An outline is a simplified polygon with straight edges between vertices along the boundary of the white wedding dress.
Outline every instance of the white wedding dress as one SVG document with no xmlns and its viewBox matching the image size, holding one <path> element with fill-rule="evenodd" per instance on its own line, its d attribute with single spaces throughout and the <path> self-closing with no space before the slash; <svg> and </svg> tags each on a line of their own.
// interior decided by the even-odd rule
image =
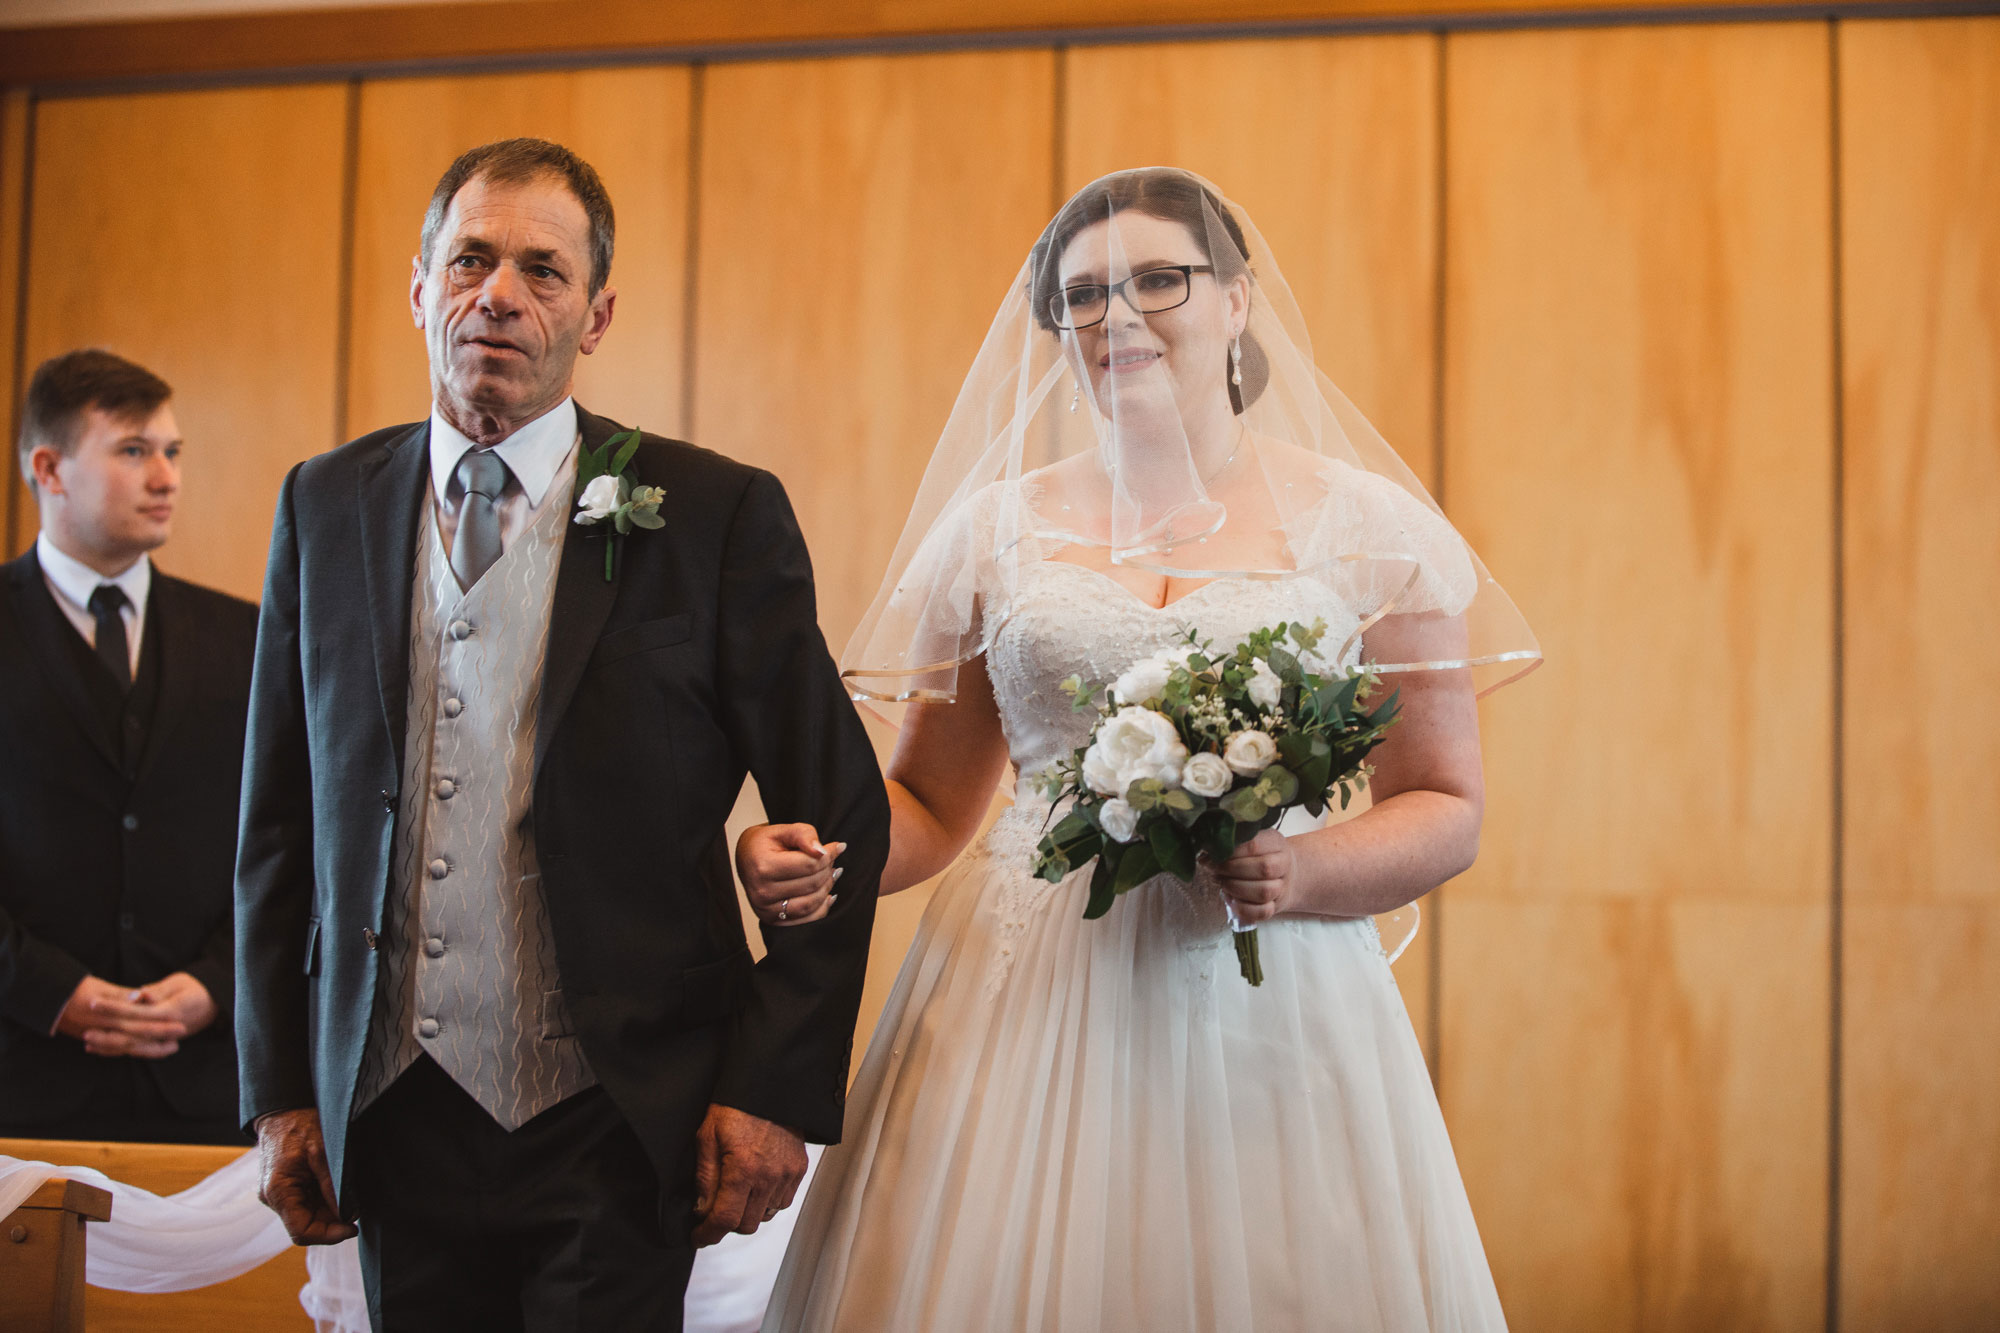
<svg viewBox="0 0 2000 1333">
<path fill-rule="evenodd" d="M 947 872 L 927 910 L 849 1098 L 844 1143 L 826 1153 L 801 1214 L 763 1328 L 784 1333 L 1006 1333 L 1495 1330 L 1505 1323 L 1422 1055 L 1371 919 L 1280 919 L 1259 929 L 1266 983 L 1254 989 L 1241 979 L 1223 908 L 1213 889 L 1161 878 L 1120 897 L 1104 919 L 1082 920 L 1087 871 L 1053 886 L 1029 872 L 1049 806 L 1023 782 L 1013 807 Z M 1017 771 L 1031 776 L 1083 742 L 1091 715 L 1073 712 L 1057 684 L 1073 673 L 1103 682 L 1140 655 L 1172 645 L 1188 625 L 1221 644 L 1277 620 L 1326 619 L 1329 650 L 1353 631 L 1356 617 L 1319 581 L 1219 579 L 1158 610 L 1097 571 L 1047 560 L 1025 565 L 986 662 Z"/>
</svg>

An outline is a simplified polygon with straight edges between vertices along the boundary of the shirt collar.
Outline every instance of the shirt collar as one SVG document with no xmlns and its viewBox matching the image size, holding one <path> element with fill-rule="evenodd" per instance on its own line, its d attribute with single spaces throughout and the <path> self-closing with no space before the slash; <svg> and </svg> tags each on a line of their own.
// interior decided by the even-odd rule
<svg viewBox="0 0 2000 1333">
<path fill-rule="evenodd" d="M 572 397 L 565 397 L 560 403 L 492 447 L 505 462 L 527 498 L 530 508 L 538 508 L 575 442 L 580 420 Z M 443 500 L 462 456 L 477 446 L 444 418 L 434 404 L 429 423 L 430 459 L 434 495 Z"/>
<path fill-rule="evenodd" d="M 88 610 L 89 597 L 99 585 L 108 583 L 120 588 L 137 614 L 143 619 L 151 580 L 150 556 L 143 554 L 122 573 L 113 578 L 107 578 L 86 564 L 61 551 L 44 531 L 38 534 L 36 545 L 37 560 L 44 575 L 57 592 L 78 608 Z"/>
</svg>

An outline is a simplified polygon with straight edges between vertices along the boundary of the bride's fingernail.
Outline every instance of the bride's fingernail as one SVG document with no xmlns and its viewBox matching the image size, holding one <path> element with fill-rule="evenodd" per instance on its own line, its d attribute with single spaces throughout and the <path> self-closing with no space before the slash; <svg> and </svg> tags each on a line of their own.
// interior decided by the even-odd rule
<svg viewBox="0 0 2000 1333">
<path fill-rule="evenodd" d="M 836 867 L 832 873 L 831 881 L 837 881 L 844 873 L 844 867 Z"/>
</svg>

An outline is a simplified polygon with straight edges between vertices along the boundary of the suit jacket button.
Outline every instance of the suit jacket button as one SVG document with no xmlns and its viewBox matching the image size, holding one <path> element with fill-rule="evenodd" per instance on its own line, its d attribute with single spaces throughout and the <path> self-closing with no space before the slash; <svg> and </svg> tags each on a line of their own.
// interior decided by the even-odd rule
<svg viewBox="0 0 2000 1333">
<path fill-rule="evenodd" d="M 128 832 L 135 831 L 139 824 L 137 816 L 129 813 L 123 816 L 121 823 L 123 828 Z"/>
<path fill-rule="evenodd" d="M 372 951 L 376 949 L 378 944 L 378 935 L 372 928 L 364 927 L 362 931 L 362 936 L 367 947 Z"/>
</svg>

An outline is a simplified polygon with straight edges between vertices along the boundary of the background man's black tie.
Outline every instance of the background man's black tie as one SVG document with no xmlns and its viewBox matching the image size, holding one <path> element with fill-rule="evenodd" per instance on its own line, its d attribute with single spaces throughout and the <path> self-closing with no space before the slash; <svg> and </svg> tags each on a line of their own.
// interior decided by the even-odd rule
<svg viewBox="0 0 2000 1333">
<path fill-rule="evenodd" d="M 116 585 L 104 584 L 98 586 L 90 595 L 88 606 L 96 621 L 95 650 L 112 674 L 121 692 L 129 690 L 132 683 L 129 641 L 122 613 L 128 602 L 126 595 Z"/>
</svg>

